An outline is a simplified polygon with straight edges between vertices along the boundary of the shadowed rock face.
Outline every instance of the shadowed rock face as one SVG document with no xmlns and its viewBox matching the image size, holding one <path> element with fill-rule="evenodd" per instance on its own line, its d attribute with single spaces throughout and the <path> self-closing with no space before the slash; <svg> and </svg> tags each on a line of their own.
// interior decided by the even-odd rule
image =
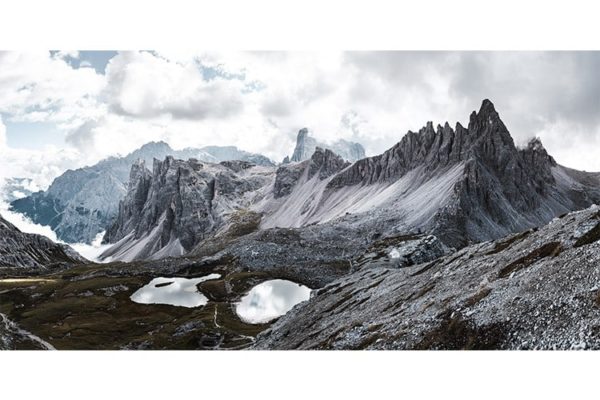
<svg viewBox="0 0 600 400">
<path fill-rule="evenodd" d="M 482 103 L 480 111 L 471 113 L 469 125 L 466 130 L 459 122 L 454 130 L 446 122 L 444 127 L 438 125 L 436 130 L 431 122 L 416 133 L 409 131 L 398 144 L 380 155 L 358 161 L 352 167 L 340 174 L 330 183 L 330 187 L 341 187 L 359 184 L 370 184 L 398 179 L 409 171 L 422 166 L 428 171 L 433 172 L 449 165 L 465 161 L 476 160 L 499 173 L 505 173 L 507 182 L 513 178 L 525 179 L 530 175 L 522 171 L 524 162 L 509 133 L 489 99 Z M 547 162 L 542 156 L 534 161 Z"/>
<path fill-rule="evenodd" d="M 104 243 L 115 244 L 102 255 L 103 259 L 109 257 L 126 261 L 137 259 L 158 258 L 183 255 L 225 223 L 225 214 L 235 206 L 242 206 L 245 193 L 253 191 L 267 183 L 264 177 L 252 175 L 249 171 L 255 165 L 241 162 L 218 164 L 202 163 L 194 159 L 186 161 L 175 159 L 169 156 L 164 161 L 154 160 L 153 171 L 148 171 L 143 162 L 137 163 L 132 167 L 128 194 L 120 204 L 118 217 L 104 237 Z"/>
<path fill-rule="evenodd" d="M 320 180 L 326 179 L 349 165 L 349 162 L 344 161 L 344 159 L 330 150 L 317 147 L 311 157 L 311 161 L 309 165 L 308 176 L 309 179 L 318 173 Z"/>
<path fill-rule="evenodd" d="M 70 264 L 82 263 L 87 261 L 68 246 L 57 244 L 44 236 L 24 233 L 0 216 L 0 267 L 14 267 L 33 268 L 35 269 L 57 264 L 65 265 Z"/>
<path fill-rule="evenodd" d="M 307 179 L 311 179 L 314 175 L 318 174 L 320 180 L 326 179 L 340 171 L 351 164 L 341 157 L 328 149 L 323 149 L 320 147 L 316 147 L 309 160 L 306 160 L 300 163 L 286 164 L 281 165 L 276 171 L 273 192 L 275 198 L 280 198 L 290 194 L 298 183 L 303 174 L 307 171 Z"/>
</svg>

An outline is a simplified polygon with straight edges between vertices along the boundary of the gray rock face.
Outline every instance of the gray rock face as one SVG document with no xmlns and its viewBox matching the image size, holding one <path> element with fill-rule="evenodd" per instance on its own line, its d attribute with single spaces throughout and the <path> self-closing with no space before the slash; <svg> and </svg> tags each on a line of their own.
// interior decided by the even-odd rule
<svg viewBox="0 0 600 400">
<path fill-rule="evenodd" d="M 455 251 L 446 246 L 434 236 L 428 235 L 417 234 L 415 235 L 402 235 L 375 241 L 366 251 L 366 252 L 353 261 L 354 266 L 359 269 L 364 267 L 369 268 L 375 268 L 383 266 L 388 267 L 403 268 L 419 264 L 433 260 L 449 254 Z"/>
<path fill-rule="evenodd" d="M 111 157 L 93 166 L 68 171 L 56 178 L 47 191 L 35 193 L 24 198 L 15 200 L 10 204 L 13 210 L 24 214 L 37 223 L 50 226 L 57 234 L 58 238 L 69 243 L 82 242 L 89 243 L 111 223 L 118 213 L 119 202 L 126 194 L 131 166 L 139 159 L 144 160 L 147 166 L 152 164 L 154 158 L 163 159 L 169 155 L 184 159 L 196 158 L 209 162 L 219 162 L 231 160 L 239 160 L 259 165 L 274 166 L 273 162 L 264 156 L 243 151 L 231 146 L 210 146 L 197 149 L 189 148 L 178 151 L 173 150 L 166 142 L 152 142 L 124 157 Z"/>
<path fill-rule="evenodd" d="M 300 304 L 274 324 L 271 329 L 258 336 L 255 347 L 261 349 L 559 349 L 600 349 L 600 316 L 598 276 L 597 266 L 600 261 L 600 208 L 594 206 L 586 210 L 568 214 L 537 230 L 533 229 L 495 241 L 477 244 L 436 260 L 398 269 L 392 260 L 367 263 L 361 269 L 314 292 L 309 301 Z"/>
<path fill-rule="evenodd" d="M 569 211 L 583 208 L 600 201 L 600 181 L 597 174 L 574 172 L 556 164 L 537 139 L 521 150 L 516 147 L 510 134 L 490 101 L 485 99 L 479 111 L 471 114 L 468 129 L 459 124 L 453 130 L 448 123 L 435 129 L 431 121 L 418 132 L 408 132 L 399 143 L 381 155 L 360 160 L 329 178 L 326 187 L 308 197 L 310 203 L 315 197 L 320 199 L 318 206 L 296 204 L 297 210 L 309 210 L 291 218 L 274 213 L 277 218 L 270 223 L 268 214 L 264 223 L 276 226 L 286 226 L 287 221 L 299 225 L 332 220 L 356 209 L 365 215 L 365 221 L 370 224 L 368 213 L 378 219 L 382 213 L 404 215 L 407 230 L 421 229 L 437 236 L 445 243 L 453 247 L 462 247 L 470 242 L 494 239 L 525 229 L 545 224 L 554 217 Z M 292 192 L 288 187 L 299 182 L 297 170 L 287 169 L 289 175 L 285 180 L 284 191 L 276 191 L 276 198 Z M 299 139 L 306 140 L 306 132 L 300 132 Z"/>
<path fill-rule="evenodd" d="M 326 179 L 345 168 L 350 164 L 339 156 L 328 149 L 323 149 L 317 146 L 309 159 L 299 163 L 289 163 L 281 165 L 276 171 L 273 192 L 276 199 L 287 196 L 292 192 L 306 171 L 306 177 L 310 180 L 314 175 L 318 174 L 320 180 Z"/>
<path fill-rule="evenodd" d="M 276 199 L 289 195 L 298 182 L 304 172 L 306 165 L 302 163 L 297 164 L 284 164 L 277 169 L 273 192 Z"/>
<path fill-rule="evenodd" d="M 0 215 L 0 267 L 4 268 L 8 267 L 27 268 L 31 268 L 36 269 L 58 264 L 69 264 L 82 263 L 87 261 L 68 246 L 57 244 L 44 236 L 24 233 L 4 219 Z"/>
<path fill-rule="evenodd" d="M 308 170 L 308 179 L 312 178 L 317 172 L 320 180 L 324 180 L 348 166 L 350 163 L 346 161 L 341 157 L 330 150 L 317 147 L 311 157 Z"/>
<path fill-rule="evenodd" d="M 352 162 L 356 161 L 365 157 L 365 150 L 359 143 L 349 142 L 345 140 L 341 139 L 329 145 L 318 142 L 317 140 L 309 136 L 309 132 L 307 128 L 302 128 L 297 135 L 297 142 L 291 159 L 287 158 L 288 162 L 298 162 L 310 159 L 317 147 L 328 149 L 342 157 L 345 160 Z"/>
<path fill-rule="evenodd" d="M 183 255 L 223 225 L 226 213 L 238 207 L 243 207 L 245 194 L 254 191 L 268 183 L 269 178 L 264 178 L 261 174 L 253 175 L 249 170 L 256 168 L 260 173 L 260 168 L 241 162 L 218 164 L 202 163 L 195 159 L 184 161 L 168 156 L 164 161 L 154 160 L 153 171 L 148 171 L 143 162 L 135 164 L 132 168 L 128 194 L 120 204 L 118 217 L 106 234 L 103 241 L 114 245 L 100 257 L 126 261 L 142 259 L 149 259 Z"/>
</svg>

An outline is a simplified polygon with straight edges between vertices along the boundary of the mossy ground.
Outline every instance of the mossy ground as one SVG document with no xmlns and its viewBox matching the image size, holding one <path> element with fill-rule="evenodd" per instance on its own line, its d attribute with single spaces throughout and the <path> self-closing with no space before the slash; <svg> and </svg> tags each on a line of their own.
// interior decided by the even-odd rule
<svg viewBox="0 0 600 400">
<path fill-rule="evenodd" d="M 0 311 L 20 326 L 52 344 L 58 349 L 113 349 L 132 348 L 155 349 L 189 349 L 244 348 L 252 343 L 252 338 L 269 326 L 246 324 L 238 318 L 235 312 L 235 303 L 253 286 L 263 281 L 279 277 L 263 273 L 243 272 L 229 274 L 221 269 L 222 279 L 202 283 L 199 287 L 210 300 L 205 307 L 189 308 L 156 304 L 137 304 L 130 300 L 130 295 L 161 273 L 153 274 L 142 265 L 93 264 L 75 267 L 66 271 L 37 276 L 33 279 L 0 279 Z M 199 276 L 216 271 L 203 271 Z"/>
</svg>

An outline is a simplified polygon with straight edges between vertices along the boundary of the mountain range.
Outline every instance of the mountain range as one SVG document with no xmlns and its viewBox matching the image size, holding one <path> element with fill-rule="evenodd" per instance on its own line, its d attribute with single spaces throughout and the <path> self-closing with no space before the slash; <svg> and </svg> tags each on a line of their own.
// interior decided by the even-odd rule
<svg viewBox="0 0 600 400">
<path fill-rule="evenodd" d="M 246 152 L 231 146 L 210 146 L 197 149 L 190 148 L 174 151 L 166 142 L 151 142 L 124 157 L 111 157 L 91 166 L 67 171 L 53 181 L 49 188 L 12 201 L 11 210 L 22 213 L 38 224 L 50 226 L 56 233 L 59 239 L 71 243 L 91 243 L 99 233 L 103 232 L 116 216 L 120 200 L 126 195 L 131 167 L 139 158 L 151 166 L 154 158 L 163 159 L 169 155 L 186 159 L 193 157 L 210 162 L 240 159 L 262 165 L 274 166 L 273 162 L 261 155 Z"/>
<path fill-rule="evenodd" d="M 417 132 L 408 132 L 399 143 L 380 155 L 359 160 L 351 164 L 330 150 L 317 147 L 309 160 L 283 164 L 276 168 L 238 162 L 215 164 L 179 160 L 169 157 L 161 162 L 154 162 L 152 172 L 139 163 L 132 170 L 128 193 L 120 205 L 118 216 L 105 237 L 105 243 L 114 244 L 103 256 L 115 260 L 150 259 L 183 255 L 202 247 L 202 243 L 234 226 L 240 212 L 257 215 L 256 229 L 319 227 L 327 229 L 334 225 L 349 232 L 367 231 L 376 237 L 386 237 L 404 233 L 424 233 L 434 235 L 446 246 L 460 248 L 471 243 L 495 239 L 544 224 L 561 214 L 600 202 L 600 175 L 570 169 L 559 165 L 547 153 L 539 139 L 532 139 L 524 149 L 516 147 L 510 134 L 490 101 L 485 100 L 478 112 L 472 112 L 467 129 L 458 122 L 454 130 L 447 124 L 435 128 L 431 122 Z"/>
</svg>

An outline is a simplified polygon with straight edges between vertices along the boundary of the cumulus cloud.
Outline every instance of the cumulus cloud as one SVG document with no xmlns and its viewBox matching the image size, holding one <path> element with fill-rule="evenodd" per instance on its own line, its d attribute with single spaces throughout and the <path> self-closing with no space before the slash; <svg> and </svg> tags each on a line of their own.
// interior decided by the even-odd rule
<svg viewBox="0 0 600 400">
<path fill-rule="evenodd" d="M 106 92 L 109 104 L 115 112 L 132 117 L 153 118 L 167 114 L 175 118 L 192 119 L 224 118 L 237 115 L 243 110 L 244 104 L 241 84 L 237 80 L 219 78 L 205 80 L 199 65 L 194 61 L 183 63 L 169 60 L 148 52 L 124 52 L 111 59 L 106 69 L 107 81 Z"/>
<path fill-rule="evenodd" d="M 7 140 L 6 131 L 6 127 L 3 122 L 2 117 L 0 114 L 0 152 L 7 147 Z"/>
<path fill-rule="evenodd" d="M 96 112 L 97 98 L 104 86 L 104 77 L 98 74 L 92 69 L 74 69 L 61 57 L 52 56 L 49 52 L 0 52 L 0 112 L 9 114 L 14 121 L 38 119 L 59 123 L 67 122 L 73 119 L 81 120 Z"/>
</svg>

